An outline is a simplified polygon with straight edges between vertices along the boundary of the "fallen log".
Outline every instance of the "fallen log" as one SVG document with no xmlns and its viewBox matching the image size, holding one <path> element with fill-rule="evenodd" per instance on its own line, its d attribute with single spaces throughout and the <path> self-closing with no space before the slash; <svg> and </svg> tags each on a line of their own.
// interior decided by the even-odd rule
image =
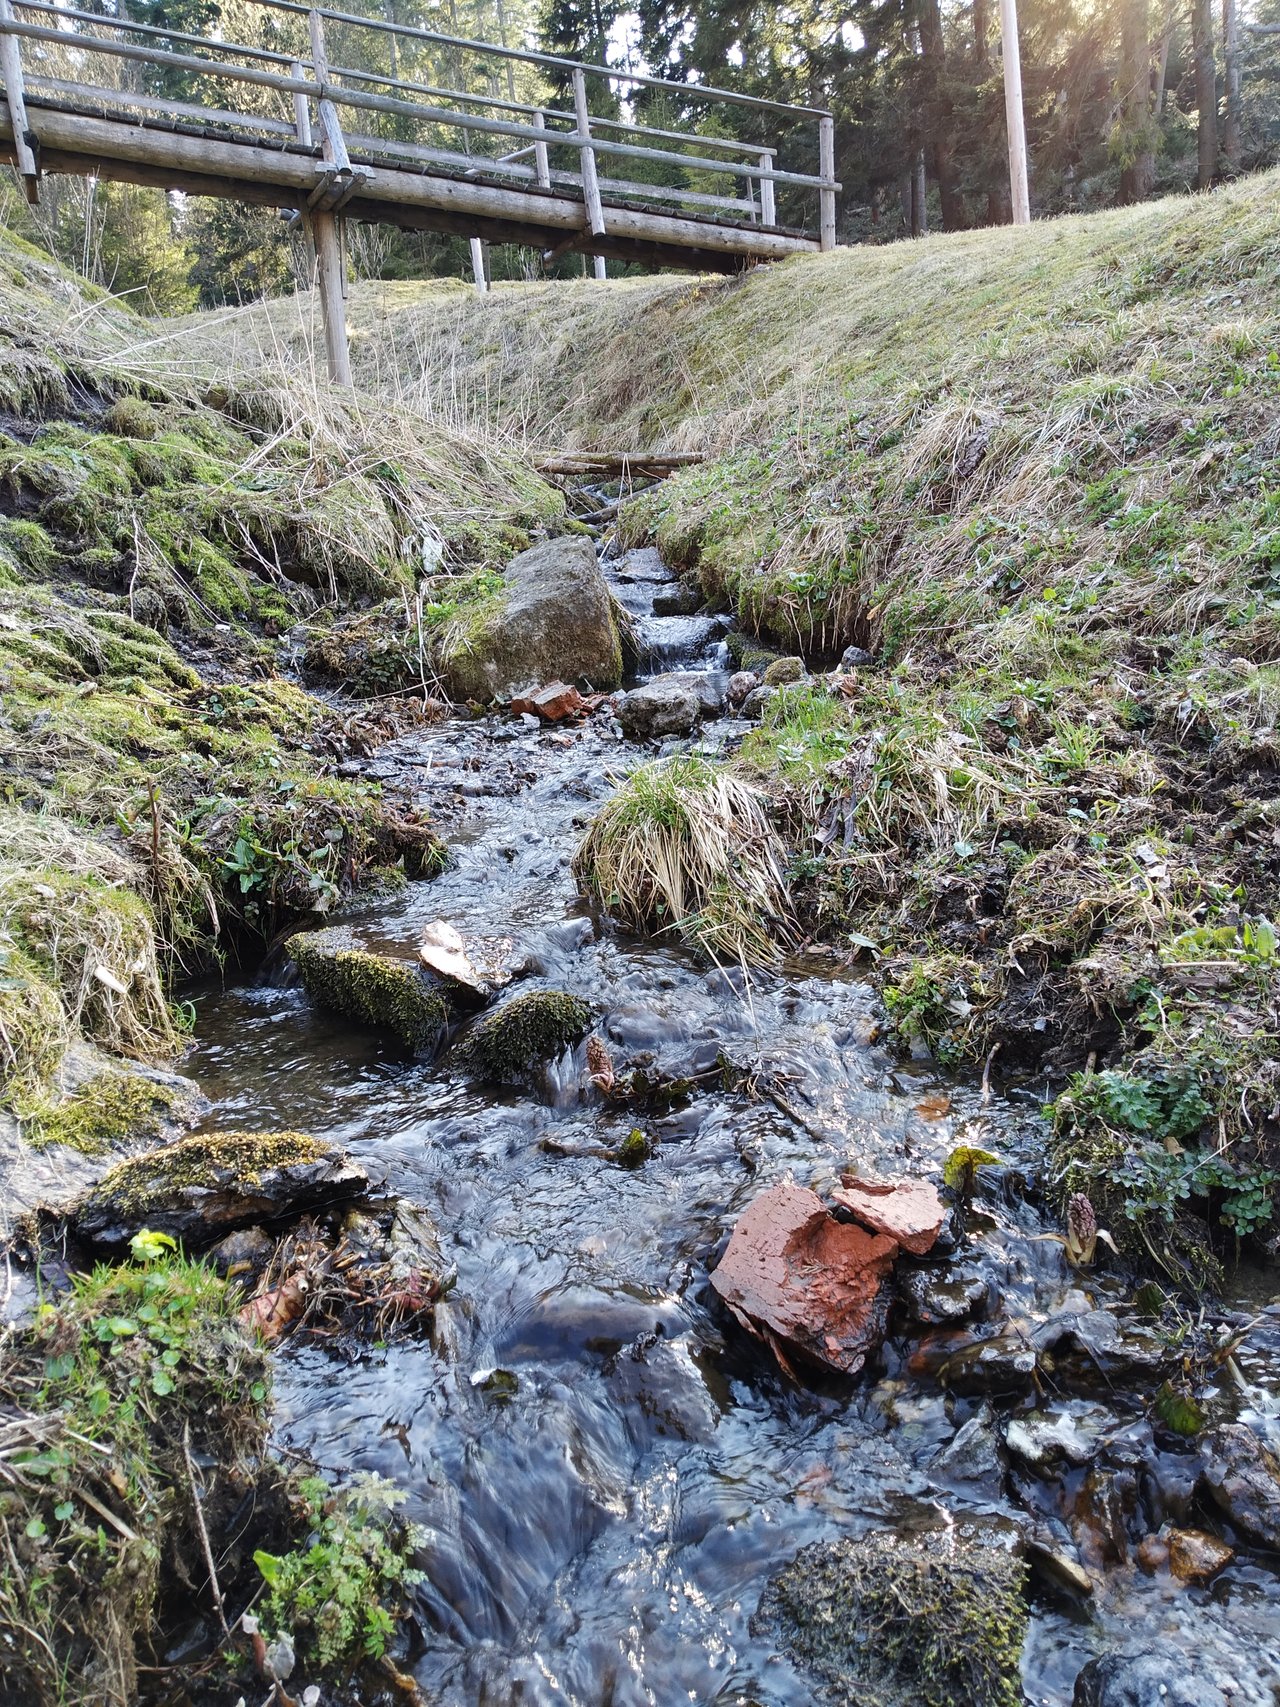
<svg viewBox="0 0 1280 1707">
<path fill-rule="evenodd" d="M 648 477 L 662 478 L 680 468 L 703 462 L 707 456 L 705 452 L 637 452 L 566 452 L 540 459 L 536 465 L 539 472 L 544 474 L 621 476 L 642 474 Z"/>
</svg>

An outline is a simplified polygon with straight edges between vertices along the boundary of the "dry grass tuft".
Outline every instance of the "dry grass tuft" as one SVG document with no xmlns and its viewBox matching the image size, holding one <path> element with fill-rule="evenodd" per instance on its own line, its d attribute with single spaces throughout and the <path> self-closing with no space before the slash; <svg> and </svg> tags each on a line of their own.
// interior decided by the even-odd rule
<svg viewBox="0 0 1280 1707">
<path fill-rule="evenodd" d="M 745 780 L 693 756 L 659 760 L 634 772 L 595 819 L 575 858 L 575 872 L 588 890 L 629 929 L 673 931 L 715 960 L 761 965 L 773 962 L 793 929 L 784 872 L 785 850 L 770 821 L 765 795 Z"/>
</svg>

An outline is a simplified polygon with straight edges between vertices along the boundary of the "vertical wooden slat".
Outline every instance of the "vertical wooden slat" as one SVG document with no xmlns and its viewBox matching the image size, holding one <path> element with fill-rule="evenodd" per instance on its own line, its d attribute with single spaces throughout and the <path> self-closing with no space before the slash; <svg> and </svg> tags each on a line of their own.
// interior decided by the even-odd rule
<svg viewBox="0 0 1280 1707">
<path fill-rule="evenodd" d="M 487 293 L 488 285 L 485 266 L 484 245 L 480 238 L 472 237 L 470 241 L 470 253 L 474 280 L 477 291 L 481 294 Z"/>
<path fill-rule="evenodd" d="M 309 148 L 313 146 L 313 138 L 308 98 L 300 92 L 294 91 L 293 98 L 296 136 L 302 145 Z M 290 69 L 290 76 L 295 80 L 305 80 L 305 71 L 301 61 L 293 60 Z M 0 0 L 1 5 L 6 0 Z"/>
<path fill-rule="evenodd" d="M 760 182 L 761 223 L 768 228 L 776 225 L 774 187 L 772 180 L 761 177 Z M 766 171 L 772 170 L 773 156 L 767 152 L 760 155 L 759 162 L 762 169 Z"/>
<path fill-rule="evenodd" d="M 534 154 L 537 182 L 540 187 L 549 189 L 551 185 L 548 151 L 545 141 L 539 141 L 534 143 Z M 538 111 L 532 118 L 532 126 L 535 130 L 546 133 L 545 117 L 542 111 Z"/>
<path fill-rule="evenodd" d="M 592 257 L 595 282 L 603 282 L 607 280 L 607 271 L 605 258 L 597 255 Z"/>
<path fill-rule="evenodd" d="M 0 33 L 0 72 L 3 76 L 18 169 L 23 178 L 28 201 L 32 204 L 38 203 L 38 170 L 29 139 L 20 51 L 17 37 Z M 14 19 L 9 0 L 0 0 L 0 22 L 9 23 Z"/>
<path fill-rule="evenodd" d="M 836 245 L 836 212 L 835 189 L 823 187 L 819 192 L 820 216 L 820 246 L 824 252 L 832 250 Z M 834 121 L 829 115 L 819 119 L 819 175 L 827 184 L 833 184 L 835 177 L 834 142 Z"/>
<path fill-rule="evenodd" d="M 577 131 L 577 135 L 582 141 L 580 152 L 584 199 L 589 230 L 592 235 L 604 235 L 606 229 L 599 187 L 595 152 L 590 141 L 590 127 L 584 73 L 580 68 L 575 68 L 572 75 Z"/>
</svg>

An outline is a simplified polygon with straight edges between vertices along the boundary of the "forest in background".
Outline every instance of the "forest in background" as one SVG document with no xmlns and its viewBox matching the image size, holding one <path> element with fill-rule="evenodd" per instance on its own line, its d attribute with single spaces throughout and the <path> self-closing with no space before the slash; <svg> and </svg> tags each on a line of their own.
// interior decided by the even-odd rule
<svg viewBox="0 0 1280 1707">
<path fill-rule="evenodd" d="M 677 84 L 713 84 L 736 92 L 831 109 L 835 113 L 840 242 L 877 242 L 1008 222 L 1010 214 L 998 8 L 989 0 L 813 0 L 785 7 L 754 0 L 383 0 L 382 15 L 397 23 L 655 73 Z M 1087 210 L 1214 184 L 1275 163 L 1280 156 L 1280 0 L 1045 0 L 1023 0 L 1020 28 L 1033 212 L 1040 217 Z M 0 195 L 0 217 L 13 229 L 144 312 L 168 314 L 285 294 L 306 281 L 305 250 L 295 227 L 277 212 L 120 184 L 46 178 L 40 207 L 29 209 L 11 177 Z M 387 37 L 388 71 L 478 93 L 562 105 L 567 91 L 529 65 L 482 60 L 463 50 Z M 466 239 L 352 225 L 347 264 L 357 278 L 416 278 L 469 273 Z M 240 0 L 128 0 L 127 17 L 155 27 L 280 48 L 293 21 Z M 805 138 L 777 134 L 778 115 L 688 100 L 669 90 L 642 90 L 627 96 L 627 114 L 660 127 L 697 125 L 701 132 L 780 142 L 782 164 L 808 169 Z M 489 251 L 494 279 L 548 277 L 539 252 L 505 245 Z M 187 73 L 152 66 L 147 92 L 180 98 L 196 80 Z M 623 111 L 622 95 L 600 84 L 592 100 L 609 117 Z M 125 0 L 86 0 L 85 10 L 126 16 Z M 574 255 L 555 262 L 550 274 L 576 275 L 585 263 Z M 690 188 L 716 188 L 690 169 L 682 175 Z"/>
</svg>

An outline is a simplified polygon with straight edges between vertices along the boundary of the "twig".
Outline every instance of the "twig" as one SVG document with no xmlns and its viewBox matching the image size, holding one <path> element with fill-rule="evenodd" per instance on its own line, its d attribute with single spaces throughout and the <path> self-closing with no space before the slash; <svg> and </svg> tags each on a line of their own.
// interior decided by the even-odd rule
<svg viewBox="0 0 1280 1707">
<path fill-rule="evenodd" d="M 209 1538 L 196 1488 L 195 1473 L 190 1451 L 190 1424 L 185 1422 L 183 1436 L 183 1454 L 188 1477 L 194 1515 L 208 1572 L 209 1582 L 222 1635 L 229 1640 L 231 1635 L 225 1616 L 222 1593 L 219 1586 Z"/>
</svg>

